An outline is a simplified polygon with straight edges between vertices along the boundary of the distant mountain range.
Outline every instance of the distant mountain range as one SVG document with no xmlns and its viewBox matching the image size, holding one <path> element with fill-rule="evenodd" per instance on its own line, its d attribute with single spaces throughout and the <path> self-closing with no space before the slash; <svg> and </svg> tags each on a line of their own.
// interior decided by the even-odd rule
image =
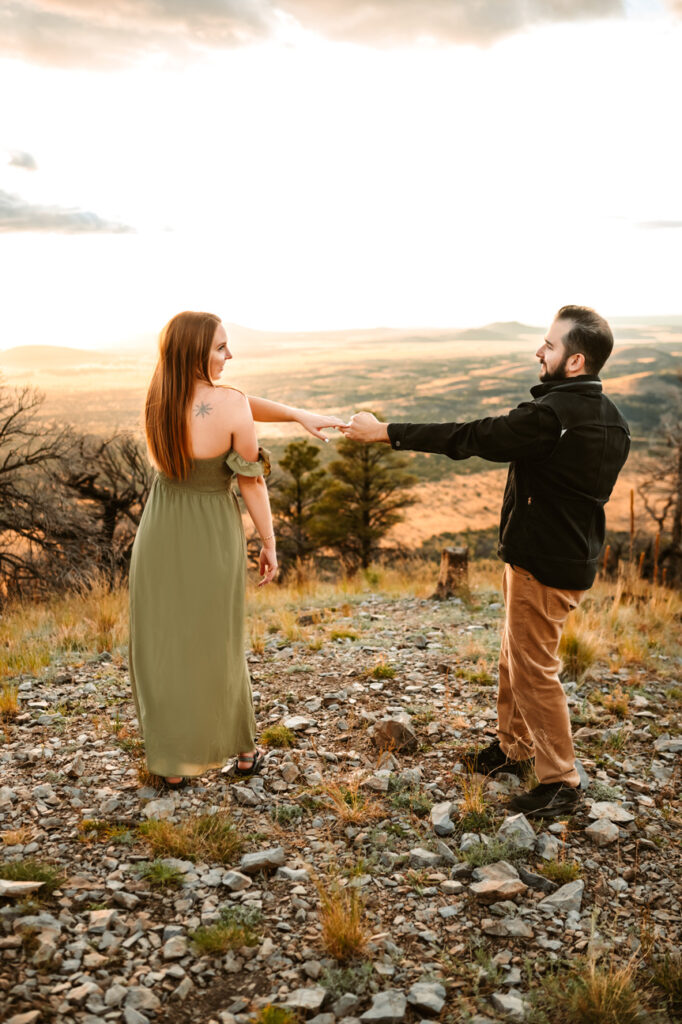
<svg viewBox="0 0 682 1024">
<path fill-rule="evenodd" d="M 263 350 L 317 347 L 343 342 L 346 348 L 366 349 L 388 343 L 407 342 L 519 342 L 542 334 L 545 328 L 514 321 L 493 323 L 475 328 L 391 328 L 387 327 L 313 332 L 284 332 L 262 331 L 234 324 L 228 326 L 228 331 L 234 343 L 257 355 Z M 134 347 L 124 346 L 115 350 L 84 349 L 47 345 L 22 345 L 0 350 L 0 369 L 50 372 L 111 366 L 113 362 L 118 367 L 156 359 L 156 340 L 143 341 L 139 338 Z M 661 339 L 665 331 L 678 336 L 682 327 L 682 316 L 642 318 L 613 318 L 617 341 L 649 342 Z"/>
</svg>

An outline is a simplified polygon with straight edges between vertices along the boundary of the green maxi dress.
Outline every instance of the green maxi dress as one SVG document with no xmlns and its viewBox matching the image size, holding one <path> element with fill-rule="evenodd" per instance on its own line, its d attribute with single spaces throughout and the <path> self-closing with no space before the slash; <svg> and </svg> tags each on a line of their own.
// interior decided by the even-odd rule
<svg viewBox="0 0 682 1024">
<path fill-rule="evenodd" d="M 136 534 L 130 569 L 130 678 L 149 771 L 160 776 L 198 776 L 210 768 L 222 766 L 233 755 L 255 749 L 255 721 L 244 644 L 246 562 L 245 538 L 239 506 L 232 488 L 236 474 L 262 477 L 267 456 L 261 449 L 258 462 L 249 462 L 233 451 L 211 458 L 194 460 L 187 479 L 179 481 L 157 473 Z"/>
</svg>

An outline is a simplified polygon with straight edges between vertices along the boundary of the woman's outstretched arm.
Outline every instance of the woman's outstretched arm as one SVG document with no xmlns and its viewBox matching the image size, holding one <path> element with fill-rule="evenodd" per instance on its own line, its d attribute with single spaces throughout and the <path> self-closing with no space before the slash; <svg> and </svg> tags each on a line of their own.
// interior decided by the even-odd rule
<svg viewBox="0 0 682 1024">
<path fill-rule="evenodd" d="M 332 415 L 326 416 L 295 407 L 254 396 L 247 396 L 251 411 L 254 420 L 260 422 L 297 422 L 307 430 L 312 435 L 323 440 L 328 440 L 321 431 L 327 428 L 333 428 L 344 424 L 344 420 Z"/>
</svg>

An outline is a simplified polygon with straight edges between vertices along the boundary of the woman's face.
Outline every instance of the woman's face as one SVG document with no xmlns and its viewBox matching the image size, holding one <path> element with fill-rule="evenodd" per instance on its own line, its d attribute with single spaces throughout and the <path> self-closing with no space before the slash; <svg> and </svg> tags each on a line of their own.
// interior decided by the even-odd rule
<svg viewBox="0 0 682 1024">
<path fill-rule="evenodd" d="M 232 354 L 229 350 L 227 333 L 223 325 L 219 324 L 216 329 L 213 339 L 209 359 L 209 373 L 211 380 L 217 380 L 220 376 L 224 367 L 225 361 L 232 358 Z"/>
</svg>

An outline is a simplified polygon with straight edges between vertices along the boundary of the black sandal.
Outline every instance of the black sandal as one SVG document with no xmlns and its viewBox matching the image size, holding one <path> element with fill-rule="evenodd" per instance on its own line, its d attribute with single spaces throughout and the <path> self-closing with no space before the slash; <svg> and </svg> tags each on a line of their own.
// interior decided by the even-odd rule
<svg viewBox="0 0 682 1024">
<path fill-rule="evenodd" d="M 264 760 L 265 756 L 262 751 L 257 749 L 254 753 L 240 756 L 236 759 L 232 767 L 231 774 L 242 776 L 249 776 L 260 773 L 264 765 Z M 239 761 L 246 761 L 250 762 L 249 768 L 239 768 Z"/>
</svg>

